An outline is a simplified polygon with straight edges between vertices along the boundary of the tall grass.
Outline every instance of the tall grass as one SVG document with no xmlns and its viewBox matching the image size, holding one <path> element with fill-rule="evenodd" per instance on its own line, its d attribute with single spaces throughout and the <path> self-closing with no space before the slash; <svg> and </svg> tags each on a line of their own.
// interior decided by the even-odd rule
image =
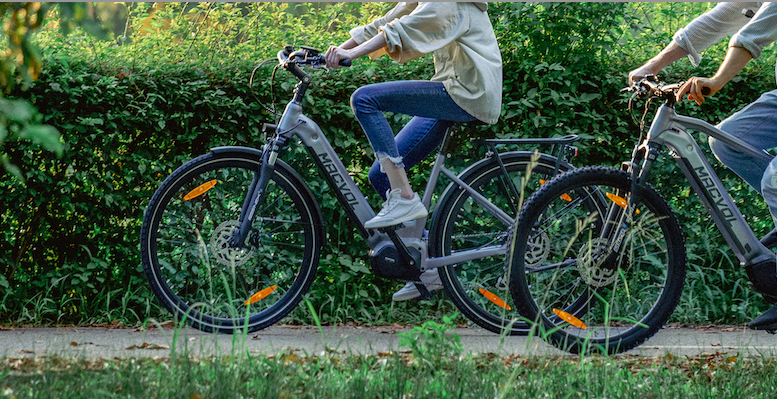
<svg viewBox="0 0 777 399">
<path fill-rule="evenodd" d="M 339 355 L 332 353 L 312 355 L 292 351 L 270 356 L 231 356 L 200 359 L 184 356 L 167 359 L 67 359 L 56 357 L 37 359 L 0 359 L 0 396 L 20 398 L 82 398 L 115 398 L 119 397 L 168 398 L 476 398 L 712 398 L 773 397 L 777 396 L 777 361 L 766 358 L 748 359 L 720 354 L 690 358 L 682 358 L 670 355 L 649 359 L 588 357 L 574 358 L 499 356 L 492 354 L 470 354 L 454 356 L 450 353 L 431 359 L 422 358 L 413 350 L 407 353 L 393 352 L 373 356 Z"/>
<path fill-rule="evenodd" d="M 443 316 L 443 323 L 427 322 L 401 335 L 398 350 L 366 356 L 326 350 L 316 355 L 290 349 L 274 355 L 253 355 L 246 351 L 242 343 L 246 337 L 236 334 L 231 349 L 223 348 L 226 354 L 199 358 L 190 354 L 187 347 L 172 347 L 170 356 L 164 358 L 90 359 L 53 356 L 33 358 L 0 358 L 0 398 L 177 398 L 188 399 L 211 398 L 588 398 L 740 398 L 747 394 L 756 397 L 775 397 L 777 393 L 777 360 L 767 357 L 746 358 L 741 356 L 717 353 L 690 358 L 668 354 L 654 358 L 591 356 L 568 357 L 528 356 L 502 356 L 491 353 L 465 353 L 458 335 L 451 333 L 455 316 Z M 311 304 L 307 303 L 313 319 L 318 318 Z"/>
</svg>

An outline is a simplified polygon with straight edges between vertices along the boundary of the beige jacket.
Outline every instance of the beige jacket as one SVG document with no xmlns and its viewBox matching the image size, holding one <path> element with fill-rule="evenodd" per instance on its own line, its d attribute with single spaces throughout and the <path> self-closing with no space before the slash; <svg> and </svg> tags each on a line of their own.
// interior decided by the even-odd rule
<svg viewBox="0 0 777 399">
<path fill-rule="evenodd" d="M 502 92 L 502 60 L 493 29 L 487 13 L 487 3 L 452 3 L 431 2 L 427 3 L 400 3 L 385 15 L 364 26 L 350 30 L 351 37 L 360 44 L 382 33 L 388 45 L 381 51 L 371 54 L 371 59 L 387 53 L 391 58 L 401 64 L 429 53 L 434 53 L 435 73 L 431 81 L 441 81 L 452 98 L 460 107 L 476 118 L 487 123 L 495 123 L 500 116 Z"/>
</svg>

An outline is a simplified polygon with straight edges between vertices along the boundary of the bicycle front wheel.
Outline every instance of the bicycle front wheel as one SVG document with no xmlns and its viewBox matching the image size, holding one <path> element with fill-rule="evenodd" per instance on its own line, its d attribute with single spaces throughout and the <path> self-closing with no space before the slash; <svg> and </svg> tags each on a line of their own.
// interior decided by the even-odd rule
<svg viewBox="0 0 777 399">
<path fill-rule="evenodd" d="M 522 322 L 509 293 L 507 274 L 507 255 L 500 255 L 481 258 L 440 268 L 439 272 L 444 286 L 451 300 L 466 317 L 478 325 L 493 332 L 514 335 L 526 334 L 529 330 L 528 324 Z M 502 221 L 476 201 L 469 192 L 452 183 L 444 192 L 434 212 L 431 224 L 430 253 L 437 257 L 449 255 L 459 251 L 503 247 L 506 254 L 513 226 Z M 458 177 L 511 217 L 516 217 L 521 206 L 521 197 L 526 198 L 555 174 L 570 170 L 572 166 L 549 155 L 522 151 L 500 154 L 507 173 L 507 178 L 494 158 L 482 160 L 466 169 Z"/>
<path fill-rule="evenodd" d="M 320 210 L 308 187 L 288 165 L 278 160 L 243 249 L 230 248 L 229 241 L 238 222 L 244 200 L 261 163 L 258 157 L 243 153 L 211 154 L 199 157 L 183 165 L 164 181 L 152 198 L 145 214 L 141 230 L 141 253 L 144 270 L 154 293 L 170 312 L 201 330 L 231 333 L 244 329 L 254 331 L 274 324 L 294 309 L 314 280 L 324 236 Z"/>
<path fill-rule="evenodd" d="M 638 186 L 636 195 L 632 195 L 630 174 L 612 168 L 588 167 L 574 170 L 553 180 L 533 195 L 523 208 L 516 227 L 511 258 L 511 293 L 521 313 L 537 327 L 536 332 L 561 349 L 576 353 L 597 352 L 616 353 L 628 350 L 640 344 L 656 333 L 671 315 L 679 300 L 685 277 L 685 250 L 682 232 L 669 205 L 650 185 Z"/>
</svg>

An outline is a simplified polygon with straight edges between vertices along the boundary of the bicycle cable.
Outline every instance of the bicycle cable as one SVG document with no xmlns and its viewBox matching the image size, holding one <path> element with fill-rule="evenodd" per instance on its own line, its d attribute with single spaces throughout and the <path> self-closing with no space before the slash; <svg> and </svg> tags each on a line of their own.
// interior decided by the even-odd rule
<svg viewBox="0 0 777 399">
<path fill-rule="evenodd" d="M 257 66 L 253 70 L 249 82 L 249 89 L 251 93 L 256 100 L 262 107 L 265 111 L 272 115 L 276 117 L 276 121 L 277 123 L 277 118 L 280 114 L 278 113 L 275 101 L 274 90 L 274 82 L 277 70 L 280 66 L 280 64 L 276 65 L 273 69 L 271 76 L 270 87 L 270 95 L 271 107 L 268 107 L 256 94 L 253 87 L 255 75 L 257 71 L 268 63 L 276 61 L 275 59 L 268 59 L 263 61 Z"/>
<path fill-rule="evenodd" d="M 650 95 L 645 103 L 644 110 L 641 118 L 638 122 L 635 117 L 634 108 L 634 100 L 638 97 L 645 92 L 636 88 L 629 99 L 628 106 L 629 114 L 631 118 L 633 123 L 638 127 L 640 135 L 638 142 L 642 142 L 644 137 L 646 124 L 646 120 L 649 110 L 650 105 L 655 97 L 656 96 Z"/>
</svg>

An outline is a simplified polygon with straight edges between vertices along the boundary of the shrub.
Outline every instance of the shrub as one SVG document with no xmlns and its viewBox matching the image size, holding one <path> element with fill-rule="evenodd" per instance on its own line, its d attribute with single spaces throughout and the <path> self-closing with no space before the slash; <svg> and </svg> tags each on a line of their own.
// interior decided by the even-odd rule
<svg viewBox="0 0 777 399">
<path fill-rule="evenodd" d="M 99 309 L 122 308 L 142 321 L 155 301 L 147 288 L 138 257 L 139 229 L 145 205 L 160 182 L 180 164 L 216 145 L 262 145 L 261 124 L 275 120 L 270 103 L 287 101 L 295 81 L 279 72 L 271 88 L 270 67 L 252 73 L 259 60 L 272 58 L 285 45 L 309 45 L 323 49 L 347 39 L 347 29 L 383 13 L 387 5 L 378 3 L 312 4 L 256 3 L 246 4 L 202 3 L 196 5 L 168 4 L 150 8 L 145 4 L 132 4 L 128 10 L 131 29 L 122 30 L 114 41 L 97 41 L 77 29 L 66 38 L 53 28 L 37 36 L 44 55 L 41 77 L 26 91 L 16 90 L 12 95 L 31 101 L 43 116 L 42 122 L 58 128 L 64 150 L 61 159 L 29 142 L 7 143 L 5 150 L 14 164 L 21 166 L 26 182 L 10 177 L 0 182 L 0 266 L 8 283 L 3 320 L 20 320 L 23 308 L 47 315 L 41 321 L 76 322 L 99 319 Z M 501 119 L 497 125 L 473 128 L 469 134 L 505 137 L 552 137 L 575 133 L 583 137 L 575 164 L 616 164 L 628 157 L 638 132 L 625 111 L 625 96 L 618 91 L 626 84 L 626 74 L 668 43 L 670 36 L 647 22 L 690 20 L 672 5 L 656 5 L 657 14 L 650 14 L 645 5 L 621 3 L 494 3 L 489 8 L 504 60 L 504 100 Z M 315 173 L 300 147 L 289 160 L 307 178 L 323 207 L 329 241 L 310 298 L 326 322 L 395 320 L 394 311 L 411 305 L 386 308 L 394 283 L 372 277 L 365 264 L 367 249 L 344 218 L 326 183 Z M 361 186 L 369 193 L 366 171 L 372 162 L 371 149 L 348 105 L 348 97 L 358 86 L 386 80 L 427 79 L 434 73 L 430 56 L 400 66 L 385 57 L 374 61 L 360 60 L 353 69 L 313 73 L 315 81 L 304 104 L 307 115 L 320 123 Z M 721 264 L 723 251 L 709 251 L 709 242 L 721 242 L 719 237 L 699 237 L 710 228 L 698 201 L 690 198 L 674 167 L 662 164 L 658 185 L 672 201 L 687 232 L 689 248 L 704 265 Z M 749 102 L 773 80 L 766 56 L 702 108 L 685 104 L 681 110 L 713 121 L 731 113 L 731 94 L 737 93 L 735 105 Z M 725 47 L 716 47 L 697 71 L 685 61 L 667 69 L 665 77 L 672 79 L 713 72 Z M 772 227 L 762 202 L 739 202 L 760 233 Z M 737 198 L 748 198 L 748 189 L 738 178 L 718 167 Z M 722 262 L 734 282 L 742 275 L 735 265 Z M 413 173 L 413 184 L 420 187 L 425 176 Z M 33 302 L 42 292 L 51 302 Z M 391 119 L 397 126 L 407 119 L 397 116 Z M 351 310 L 337 313 L 334 305 Z M 695 11 L 699 6 L 687 5 L 685 9 Z M 378 206 L 378 195 L 369 196 Z"/>
</svg>

